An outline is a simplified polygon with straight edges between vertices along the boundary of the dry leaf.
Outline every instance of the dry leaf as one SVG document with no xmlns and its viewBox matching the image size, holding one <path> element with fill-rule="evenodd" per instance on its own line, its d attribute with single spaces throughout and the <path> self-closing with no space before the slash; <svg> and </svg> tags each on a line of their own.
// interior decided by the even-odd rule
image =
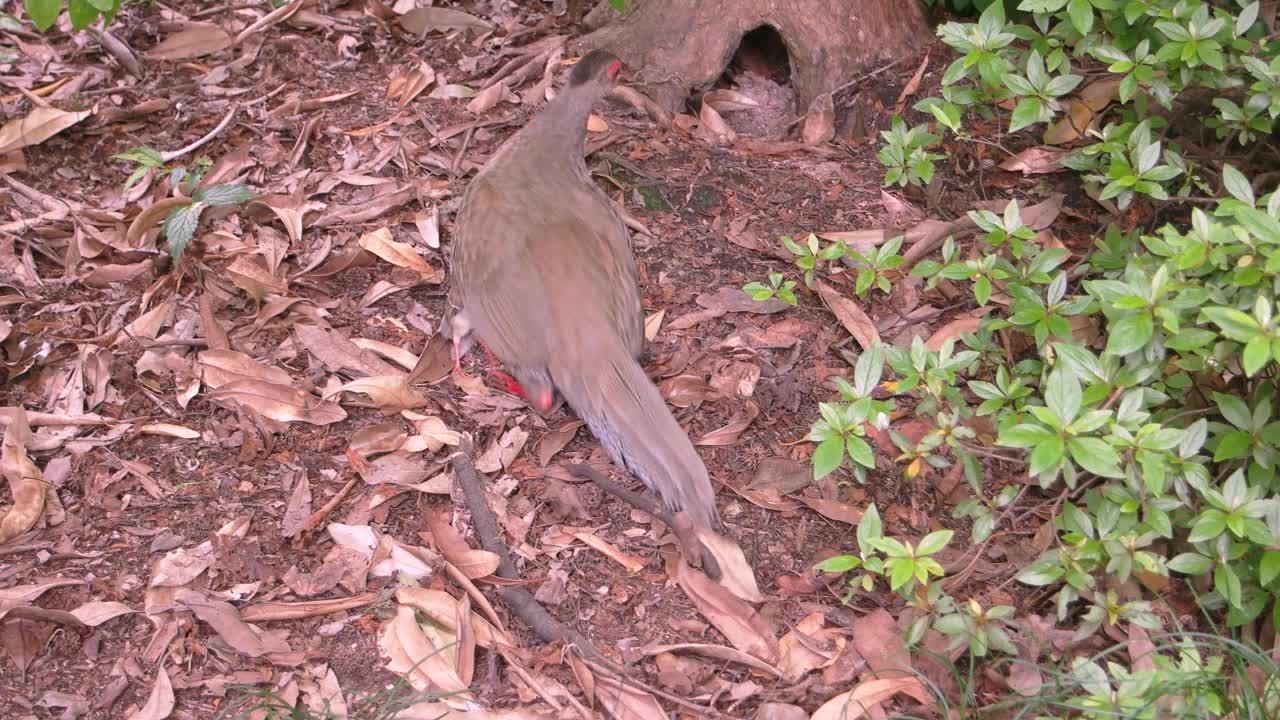
<svg viewBox="0 0 1280 720">
<path fill-rule="evenodd" d="M 757 603 L 764 602 L 765 598 L 760 591 L 752 570 L 741 549 L 732 539 L 717 534 L 705 528 L 699 528 L 697 534 L 699 539 L 707 550 L 716 558 L 722 573 L 719 583 L 744 600 Z"/>
<path fill-rule="evenodd" d="M 564 530 L 574 537 L 600 552 L 624 567 L 629 574 L 634 574 L 643 569 L 646 563 L 642 559 L 623 553 L 614 546 L 586 529 L 565 527 Z"/>
<path fill-rule="evenodd" d="M 615 720 L 667 720 L 667 714 L 653 695 L 614 678 L 601 675 L 596 681 L 595 695 L 605 712 Z"/>
<path fill-rule="evenodd" d="M 651 342 L 655 339 L 659 332 L 661 325 L 666 313 L 666 309 L 661 309 L 645 318 L 644 323 L 644 334 L 646 341 Z"/>
<path fill-rule="evenodd" d="M 815 145 L 828 142 L 834 138 L 835 130 L 834 122 L 835 116 L 832 93 L 822 93 L 813 99 L 808 109 L 802 129 L 802 141 L 808 145 Z"/>
<path fill-rule="evenodd" d="M 771 664 L 777 661 L 777 640 L 767 622 L 748 604 L 725 588 L 711 581 L 701 572 L 693 569 L 686 562 L 680 561 L 677 578 L 680 586 L 703 615 L 737 648 Z"/>
<path fill-rule="evenodd" d="M 846 330 L 850 333 L 863 349 L 867 349 L 881 342 L 878 331 L 868 315 L 851 300 L 818 278 L 816 282 L 820 297 Z"/>
<path fill-rule="evenodd" d="M 428 514 L 427 525 L 432 537 L 443 556 L 467 577 L 473 580 L 490 576 L 496 571 L 499 561 L 497 554 L 483 550 L 476 550 L 468 547 L 464 539 L 441 514 L 432 512 Z"/>
<path fill-rule="evenodd" d="M 262 365 L 246 354 L 230 350 L 209 350 L 198 353 L 197 357 L 201 372 L 201 380 L 210 389 L 241 380 L 257 380 L 289 387 L 293 378 L 287 373 L 277 368 L 273 368 Z"/>
<path fill-rule="evenodd" d="M 403 410 L 420 407 L 428 403 L 427 398 L 416 391 L 406 383 L 407 375 L 375 376 L 356 379 L 335 389 L 326 396 L 326 400 L 342 392 L 356 392 L 368 395 L 384 413 L 397 413 Z"/>
<path fill-rule="evenodd" d="M 201 436 L 199 432 L 181 425 L 165 423 L 152 423 L 138 427 L 138 432 L 145 434 L 155 434 L 184 439 L 199 439 Z"/>
<path fill-rule="evenodd" d="M 827 518 L 852 525 L 857 525 L 863 514 L 863 510 L 850 504 L 834 500 L 801 496 L 801 500 L 812 509 Z"/>
<path fill-rule="evenodd" d="M 894 114 L 901 115 L 905 107 L 906 100 L 914 94 L 918 89 L 924 74 L 929 64 L 930 56 L 926 53 L 915 73 L 903 89 L 895 103 L 894 108 Z"/>
<path fill-rule="evenodd" d="M 776 667 L 738 649 L 717 645 L 694 643 L 676 644 L 654 646 L 645 650 L 646 654 L 654 656 L 664 653 L 671 653 L 678 654 L 687 652 L 712 659 L 738 663 L 776 678 L 782 678 L 782 673 Z"/>
<path fill-rule="evenodd" d="M 304 422 L 316 425 L 325 425 L 341 421 L 347 417 L 345 411 L 337 404 L 320 400 L 300 390 L 293 388 L 255 380 L 242 380 L 227 384 L 213 391 L 210 395 L 213 399 L 238 403 L 268 418 L 282 422 Z"/>
<path fill-rule="evenodd" d="M 19 406 L 14 409 L 4 435 L 2 448 L 0 448 L 0 470 L 8 484 L 14 505 L 0 518 L 0 545 L 27 532 L 36 524 L 45 509 L 46 491 L 42 474 L 28 456 L 26 450 L 31 443 L 32 437 L 25 410 Z"/>
<path fill-rule="evenodd" d="M 398 20 L 402 28 L 421 37 L 432 31 L 467 29 L 487 30 L 493 27 L 491 23 L 468 13 L 450 8 L 436 7 L 419 7 L 399 16 Z"/>
<path fill-rule="evenodd" d="M 189 26 L 165 39 L 145 54 L 149 58 L 161 60 L 178 60 L 199 57 L 223 50 L 231 46 L 233 40 L 230 34 L 218 25 L 209 23 L 200 23 Z"/>
<path fill-rule="evenodd" d="M 998 165 L 999 169 L 1018 172 L 1028 175 L 1059 172 L 1065 170 L 1062 160 L 1073 151 L 1066 149 L 1061 149 L 1044 146 L 1032 146 L 1006 159 Z"/>
<path fill-rule="evenodd" d="M 407 244 L 393 240 L 391 230 L 386 227 L 382 227 L 361 237 L 358 244 L 363 248 L 394 265 L 411 269 L 417 271 L 423 278 L 433 282 L 439 282 L 440 271 L 433 268 Z"/>
<path fill-rule="evenodd" d="M 171 680 L 162 664 L 157 671 L 155 683 L 145 705 L 127 717 L 126 720 L 165 720 L 172 712 L 175 706 L 175 698 Z"/>
<path fill-rule="evenodd" d="M 83 604 L 70 612 L 86 626 L 95 627 L 109 620 L 122 615 L 136 612 L 122 603 L 113 601 L 95 601 Z"/>
<path fill-rule="evenodd" d="M 823 705 L 812 715 L 811 720 L 856 720 L 872 713 L 872 708 L 900 693 L 909 695 L 923 705 L 930 706 L 934 705 L 934 700 L 917 678 L 913 677 L 875 679 L 864 681 L 851 691 L 836 696 Z"/>
<path fill-rule="evenodd" d="M 70 112 L 51 107 L 35 107 L 24 117 L 12 119 L 0 128 L 0 155 L 41 143 L 64 130 L 78 123 L 93 114 L 95 110 L 87 110 L 79 112 Z"/>
</svg>

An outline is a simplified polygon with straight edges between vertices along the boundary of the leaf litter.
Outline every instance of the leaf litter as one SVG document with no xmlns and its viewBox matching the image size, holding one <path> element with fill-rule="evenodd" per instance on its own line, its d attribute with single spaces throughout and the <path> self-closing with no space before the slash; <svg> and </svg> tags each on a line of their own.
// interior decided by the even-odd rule
<svg viewBox="0 0 1280 720">
<path fill-rule="evenodd" d="M 440 334 L 450 232 L 466 177 L 563 78 L 563 37 L 507 48 L 487 42 L 540 21 L 534 9 L 475 12 L 395 6 L 320 11 L 296 2 L 272 11 L 190 12 L 136 49 L 148 79 L 119 73 L 120 90 L 89 80 L 125 113 L 52 103 L 22 108 L 0 131 L 2 165 L 30 188 L 0 202 L 0 221 L 38 229 L 28 244 L 0 244 L 0 266 L 6 268 L 3 389 L 5 435 L 6 503 L 18 558 L 49 550 L 64 532 L 81 552 L 50 555 L 51 568 L 78 577 L 48 584 L 27 565 L 0 587 L 0 623 L 19 623 L 24 657 L 77 655 L 82 650 L 41 644 L 41 625 L 57 617 L 92 634 L 91 681 L 46 672 L 35 685 L 0 694 L 69 709 L 88 703 L 126 717 L 162 717 L 209 702 L 203 691 L 246 679 L 306 707 L 352 705 L 402 674 L 418 689 L 482 690 L 483 715 L 533 718 L 575 706 L 578 692 L 614 717 L 659 717 L 672 699 L 547 655 L 498 601 L 495 555 L 480 547 L 467 513 L 453 509 L 447 461 L 465 436 L 478 439 L 480 465 L 524 582 L 546 584 L 545 562 L 564 569 L 562 614 L 586 608 L 593 633 L 615 645 L 655 684 L 677 658 L 707 658 L 707 673 L 682 679 L 689 695 L 755 705 L 779 677 L 809 677 L 858 664 L 830 619 L 840 603 L 815 595 L 798 602 L 780 593 L 781 578 L 803 572 L 813 557 L 793 527 L 804 526 L 810 543 L 844 547 L 863 500 L 843 494 L 820 499 L 783 477 L 747 486 L 759 466 L 802 437 L 810 420 L 786 409 L 790 399 L 817 391 L 811 367 L 841 341 L 822 302 L 859 345 L 878 331 L 865 306 L 842 287 L 821 286 L 802 308 L 753 301 L 738 289 L 761 274 L 756 262 L 779 263 L 776 235 L 823 227 L 828 237 L 881 244 L 890 220 L 882 206 L 815 202 L 808 156 L 741 136 L 718 115 L 748 108 L 750 100 L 720 89 L 704 97 L 704 115 L 665 129 L 602 105 L 590 127 L 664 183 L 672 211 L 651 211 L 624 198 L 622 209 L 659 242 L 642 250 L 649 366 L 720 486 L 730 537 L 712 547 L 726 576 L 718 583 L 681 564 L 669 576 L 653 571 L 671 554 L 657 527 L 589 486 L 574 486 L 579 525 L 557 525 L 565 545 L 540 535 L 558 462 L 600 461 L 599 445 L 568 410 L 544 423 L 516 400 L 488 390 L 486 365 L 472 354 L 455 385 Z M 173 274 L 150 260 L 165 249 L 159 226 L 188 192 L 171 174 L 119 189 L 131 168 L 109 157 L 142 142 L 159 148 L 176 165 L 212 158 L 205 182 L 245 182 L 263 194 L 237 211 L 210 215 Z M 808 702 L 806 712 L 914 696 L 912 687 L 849 674 L 844 691 Z M 19 63 L 32 85 L 70 82 L 79 70 L 57 38 L 34 41 L 52 64 Z M 268 95 L 267 108 L 226 126 L 188 156 L 171 154 L 215 129 L 237 98 Z M 280 40 L 319 70 L 268 85 L 279 61 L 259 50 Z M 37 496 L 29 482 L 53 461 L 69 462 L 86 493 L 80 501 L 63 481 Z M 404 38 L 372 19 L 391 20 L 444 49 L 428 63 L 405 52 Z M 833 119 L 819 102 L 801 133 L 815 148 L 830 145 Z M 139 670 L 111 675 L 130 633 L 144 636 Z M 706 248 L 697 229 L 702 217 L 719 223 L 730 243 Z M 170 126 L 146 102 L 182 102 L 186 115 Z M 698 211 L 684 194 L 703 185 L 720 196 Z M 76 143 L 104 138 L 96 158 L 70 154 Z M 398 588 L 390 614 L 373 611 L 381 593 Z M 510 683 L 498 684 L 483 670 L 492 655 Z M 448 700 L 418 706 L 422 715 L 461 705 Z M 174 538 L 160 546 L 124 527 Z M 213 663 L 184 642 L 211 648 L 222 661 Z M 1048 172 L 1028 153 L 1022 172 Z M 697 158 L 716 157 L 710 178 Z M 861 642 L 893 645 L 888 634 Z"/>
</svg>

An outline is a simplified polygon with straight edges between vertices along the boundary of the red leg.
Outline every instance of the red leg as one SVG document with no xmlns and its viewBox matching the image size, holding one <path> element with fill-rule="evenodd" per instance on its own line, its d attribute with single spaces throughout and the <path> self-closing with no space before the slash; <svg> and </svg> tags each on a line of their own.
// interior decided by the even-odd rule
<svg viewBox="0 0 1280 720">
<path fill-rule="evenodd" d="M 527 397 L 524 389 L 518 381 L 508 374 L 496 368 L 501 367 L 501 363 L 486 345 L 480 343 L 487 357 L 490 364 L 490 372 L 499 379 L 503 386 L 504 391 L 522 398 Z"/>
</svg>

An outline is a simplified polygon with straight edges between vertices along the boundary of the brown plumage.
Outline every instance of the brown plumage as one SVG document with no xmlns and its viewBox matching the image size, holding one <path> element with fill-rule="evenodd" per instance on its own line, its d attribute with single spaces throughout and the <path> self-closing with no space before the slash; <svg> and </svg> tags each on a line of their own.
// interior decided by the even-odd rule
<svg viewBox="0 0 1280 720">
<path fill-rule="evenodd" d="M 458 355 L 466 352 L 474 338 L 484 343 L 523 387 L 533 407 L 541 413 L 550 409 L 557 390 L 597 437 L 613 461 L 638 476 L 673 511 L 685 510 L 696 525 L 718 525 L 713 489 L 703 462 L 638 362 L 643 342 L 643 325 L 636 267 L 627 230 L 605 194 L 592 180 L 583 159 L 586 120 L 594 104 L 606 95 L 621 65 L 611 53 L 597 50 L 580 59 L 562 92 L 499 149 L 467 187 L 457 221 L 451 259 L 451 303 L 455 311 L 449 326 Z"/>
</svg>

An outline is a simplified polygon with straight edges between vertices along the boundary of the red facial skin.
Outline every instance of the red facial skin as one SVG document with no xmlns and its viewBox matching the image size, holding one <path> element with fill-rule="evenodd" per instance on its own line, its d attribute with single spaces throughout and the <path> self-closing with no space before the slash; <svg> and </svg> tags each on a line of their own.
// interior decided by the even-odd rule
<svg viewBox="0 0 1280 720">
<path fill-rule="evenodd" d="M 615 60 L 608 68 L 607 73 L 610 80 L 615 82 L 622 66 L 621 61 Z"/>
</svg>

